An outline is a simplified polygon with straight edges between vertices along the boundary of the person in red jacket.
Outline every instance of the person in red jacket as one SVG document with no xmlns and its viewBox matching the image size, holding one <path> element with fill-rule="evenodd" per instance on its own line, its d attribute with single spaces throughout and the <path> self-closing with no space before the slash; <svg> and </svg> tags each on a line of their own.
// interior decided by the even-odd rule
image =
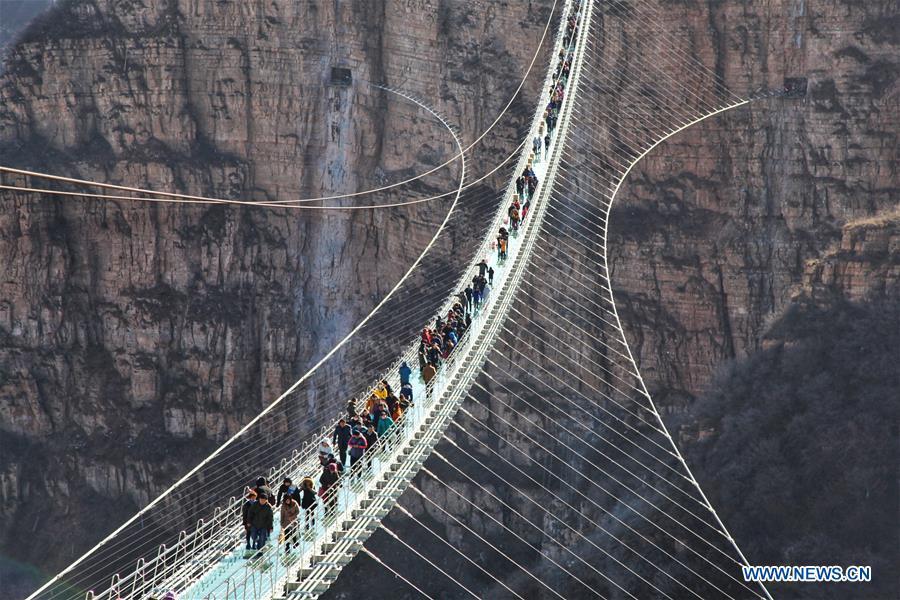
<svg viewBox="0 0 900 600">
<path fill-rule="evenodd" d="M 368 446 L 366 438 L 362 434 L 359 429 L 353 429 L 351 437 L 349 441 L 349 445 L 350 463 L 351 469 L 356 462 L 362 458 Z"/>
</svg>

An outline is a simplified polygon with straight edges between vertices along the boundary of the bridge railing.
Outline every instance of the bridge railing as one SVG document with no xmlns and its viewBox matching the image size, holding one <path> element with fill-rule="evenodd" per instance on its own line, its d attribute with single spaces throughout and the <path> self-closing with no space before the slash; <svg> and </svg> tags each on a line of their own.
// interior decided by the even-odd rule
<svg viewBox="0 0 900 600">
<path fill-rule="evenodd" d="M 240 516 L 244 499 L 232 497 L 223 508 L 216 509 L 211 520 L 199 520 L 193 532 L 180 532 L 177 542 L 171 546 L 160 545 L 155 559 L 139 560 L 134 571 L 123 577 L 114 575 L 109 589 L 98 595 L 88 591 L 88 599 L 111 600 L 131 598 L 161 598 L 167 590 L 191 589 L 227 553 L 241 544 L 244 530 Z M 424 403 L 418 400 L 409 408 L 413 413 L 402 416 L 384 439 L 379 441 L 378 453 L 368 452 L 333 487 L 334 499 L 328 503 L 321 498 L 304 522 L 328 524 L 322 535 L 328 536 L 341 521 L 335 515 L 345 513 L 354 502 L 362 500 L 358 492 L 352 490 L 353 481 L 363 469 L 371 469 L 401 443 L 413 415 L 421 416 Z M 538 106 L 513 175 L 503 192 L 501 204 L 488 230 L 488 236 L 482 241 L 467 270 L 461 275 L 456 289 L 463 289 L 478 270 L 478 262 L 492 251 L 493 235 L 507 220 L 506 210 L 515 192 L 515 180 L 528 163 L 532 140 L 540 130 L 547 91 L 554 82 L 553 74 L 565 33 L 565 28 L 572 0 L 566 0 L 544 83 L 540 91 Z M 270 470 L 269 481 L 279 481 L 285 476 L 296 478 L 315 473 L 320 469 L 316 447 L 321 439 L 329 434 L 338 421 L 336 417 L 333 423 L 323 426 L 316 431 L 313 438 Z M 225 584 L 209 591 L 209 598 L 243 598 L 249 587 L 260 591 L 261 580 L 245 568 L 242 575 L 228 577 Z M 382 379 L 397 381 L 397 370 L 403 361 L 414 364 L 417 358 L 418 340 L 406 348 L 384 376 L 378 376 L 368 388 L 370 394 Z M 460 352 L 455 351 L 435 376 L 428 394 L 431 400 L 441 394 L 433 389 L 442 384 Z M 300 563 L 269 567 L 266 578 L 271 585 L 287 576 L 289 569 L 300 568 Z M 324 538 L 317 534 L 309 541 L 306 535 L 298 535 L 298 556 L 306 556 L 310 550 L 309 543 L 320 543 Z M 452 294 L 432 318 L 445 315 L 458 299 Z M 269 544 L 262 558 L 270 559 L 277 550 L 278 544 Z M 473 337 L 471 327 L 459 341 L 467 345 Z M 480 311 L 473 320 L 480 318 L 487 311 Z"/>
<path fill-rule="evenodd" d="M 367 451 L 359 461 L 333 485 L 306 518 L 305 523 L 313 521 L 312 548 L 300 547 L 297 562 L 286 561 L 285 566 L 278 560 L 279 548 L 273 544 L 266 547 L 260 560 L 267 568 L 261 569 L 251 563 L 203 597 L 218 600 L 235 600 L 248 597 L 260 597 L 277 590 L 290 578 L 292 569 L 301 569 L 315 550 L 315 545 L 332 539 L 331 535 L 343 529 L 341 515 L 353 515 L 371 488 L 361 484 L 363 477 L 375 482 L 391 464 L 393 458 L 415 433 L 442 396 L 448 382 L 452 380 L 465 360 L 467 347 L 477 338 L 492 299 L 487 298 L 449 358 L 444 361 L 434 380 L 426 387 L 427 391 L 424 399 L 418 399 L 379 442 L 375 452 Z M 527 143 L 539 131 L 544 102 L 543 92 L 553 80 L 552 72 L 564 34 L 569 8 L 568 1 L 563 13 L 562 25 L 550 61 L 550 65 L 535 120 L 527 138 L 525 150 L 520 156 L 515 175 L 523 171 L 531 148 Z M 482 243 L 469 268 L 459 279 L 464 286 L 478 270 L 477 262 L 491 249 L 491 238 L 487 237 Z M 509 183 L 503 197 L 504 201 L 495 217 L 491 231 L 496 231 L 505 221 L 505 209 L 515 190 L 515 177 Z M 400 360 L 411 361 L 418 345 L 414 342 Z M 439 315 L 445 313 L 457 299 L 451 297 Z M 500 290 L 505 273 L 499 271 L 496 288 Z"/>
</svg>

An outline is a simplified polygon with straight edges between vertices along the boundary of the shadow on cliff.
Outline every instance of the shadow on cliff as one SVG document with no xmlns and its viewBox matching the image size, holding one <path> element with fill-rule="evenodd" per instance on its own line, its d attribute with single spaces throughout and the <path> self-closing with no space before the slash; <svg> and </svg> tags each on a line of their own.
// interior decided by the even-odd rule
<svg viewBox="0 0 900 600">
<path fill-rule="evenodd" d="M 773 596 L 781 598 L 898 598 L 898 586 L 898 418 L 900 410 L 900 306 L 890 302 L 854 304 L 839 302 L 823 307 L 804 301 L 795 304 L 767 333 L 765 349 L 720 371 L 711 391 L 695 403 L 683 418 L 684 428 L 697 428 L 684 450 L 697 478 L 753 565 L 871 565 L 873 580 L 867 584 L 801 584 L 769 586 Z"/>
</svg>

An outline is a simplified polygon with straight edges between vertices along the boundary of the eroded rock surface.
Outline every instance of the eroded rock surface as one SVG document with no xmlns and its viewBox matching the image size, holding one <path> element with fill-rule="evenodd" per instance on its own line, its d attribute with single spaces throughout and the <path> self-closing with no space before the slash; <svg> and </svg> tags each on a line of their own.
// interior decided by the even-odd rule
<svg viewBox="0 0 900 600">
<path fill-rule="evenodd" d="M 643 373 L 661 406 L 677 411 L 706 388 L 712 373 L 723 360 L 745 357 L 759 349 L 767 327 L 782 314 L 804 283 L 836 284 L 849 298 L 858 299 L 869 291 L 888 290 L 896 276 L 889 249 L 869 268 L 852 262 L 836 272 L 829 269 L 835 258 L 866 243 L 889 247 L 891 234 L 877 225 L 852 225 L 895 211 L 899 201 L 897 136 L 900 123 L 900 96 L 896 5 L 890 2 L 832 3 L 809 1 L 773 1 L 762 3 L 694 3 L 671 10 L 668 17 L 692 39 L 714 39 L 710 46 L 698 44 L 704 62 L 717 68 L 731 88 L 743 96 L 761 88 L 780 89 L 786 78 L 807 78 L 806 97 L 764 99 L 700 124 L 671 138 L 639 164 L 622 190 L 611 221 L 615 237 L 610 243 L 617 299 Z"/>
<path fill-rule="evenodd" d="M 160 491 L 289 386 L 387 292 L 429 240 L 448 207 L 440 200 L 391 211 L 327 213 L 196 205 L 184 206 L 55 198 L 3 192 L 0 222 L 0 416 L 3 451 L 0 463 L 0 528 L 5 552 L 54 572 Z M 396 0 L 369 2 L 99 2 L 78 0 L 59 4 L 33 22 L 10 51 L 0 82 L 0 163 L 129 186 L 236 199 L 280 200 L 360 191 L 407 179 L 450 160 L 458 152 L 448 132 L 421 108 L 369 85 L 383 82 L 415 94 L 448 119 L 468 146 L 512 103 L 508 112 L 469 156 L 471 179 L 490 169 L 518 143 L 515 133 L 533 106 L 548 58 L 542 50 L 520 95 L 515 93 L 533 58 L 550 13 L 551 1 L 494 5 Z M 363 200 L 368 204 L 403 201 L 455 189 L 460 167 L 455 162 L 419 182 Z M 350 68 L 353 84 L 332 83 L 332 67 Z M 67 523 L 64 539 L 45 520 Z M 96 523 L 98 502 L 109 516 Z M 30 533 L 26 544 L 19 533 L 26 522 Z"/>
</svg>

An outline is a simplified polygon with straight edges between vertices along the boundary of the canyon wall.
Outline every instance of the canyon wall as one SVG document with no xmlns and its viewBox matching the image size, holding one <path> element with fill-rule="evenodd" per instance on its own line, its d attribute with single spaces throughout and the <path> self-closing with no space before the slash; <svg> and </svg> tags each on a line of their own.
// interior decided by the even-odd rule
<svg viewBox="0 0 900 600">
<path fill-rule="evenodd" d="M 747 356 L 760 349 L 765 330 L 787 307 L 804 284 L 835 277 L 848 285 L 848 298 L 859 299 L 865 284 L 846 272 L 836 274 L 815 262 L 864 243 L 865 235 L 878 236 L 877 225 L 866 222 L 896 210 L 900 199 L 898 180 L 898 127 L 900 123 L 900 39 L 896 32 L 900 19 L 895 2 L 817 2 L 794 0 L 757 3 L 685 3 L 667 13 L 673 27 L 686 32 L 686 45 L 709 49 L 698 56 L 718 71 L 733 90 L 745 97 L 758 90 L 780 90 L 786 78 L 807 78 L 806 96 L 764 98 L 688 129 L 658 147 L 636 167 L 621 191 L 612 218 L 611 258 L 620 313 L 631 337 L 632 347 L 657 402 L 667 409 L 680 410 L 706 389 L 712 373 L 723 361 Z M 887 263 L 857 277 L 896 277 L 896 255 L 882 254 Z M 691 40 L 708 40 L 714 40 L 709 46 Z"/>
<path fill-rule="evenodd" d="M 0 238 L 3 268 L 0 314 L 0 409 L 4 452 L 0 472 L 4 551 L 52 572 L 102 534 L 90 524 L 99 503 L 123 519 L 294 380 L 391 287 L 447 210 L 430 203 L 407 211 L 327 215 L 214 207 L 140 206 L 3 193 Z M 452 2 L 256 3 L 175 0 L 145 5 L 86 1 L 63 3 L 32 26 L 10 53 L 0 87 L 0 162 L 119 183 L 247 199 L 278 199 L 355 191 L 405 178 L 442 163 L 455 153 L 448 135 L 416 109 L 364 84 L 367 79 L 402 86 L 430 102 L 471 141 L 501 112 L 528 66 L 551 2 L 473 4 Z M 782 88 L 785 78 L 808 78 L 806 96 L 765 98 L 684 132 L 657 148 L 630 174 L 613 211 L 609 249 L 620 316 L 653 397 L 666 412 L 680 413 L 709 388 L 712 374 L 724 361 L 750 356 L 765 346 L 765 333 L 798 295 L 889 296 L 897 291 L 897 243 L 890 215 L 897 205 L 898 19 L 894 2 L 727 1 L 653 3 L 683 49 L 712 69 L 739 95 Z M 476 148 L 471 163 L 482 172 L 516 146 L 515 132 L 536 102 L 536 78 L 495 135 Z M 394 198 L 452 186 L 457 172 L 451 165 L 419 187 L 403 188 Z M 47 501 L 73 532 L 63 540 L 43 525 Z M 332 66 L 352 69 L 353 87 L 329 86 Z M 349 581 L 387 575 L 370 565 L 348 570 Z M 24 549 L 18 535 L 22 522 L 35 533 Z M 442 518 L 416 504 L 439 525 Z"/>
<path fill-rule="evenodd" d="M 289 386 L 384 296 L 425 245 L 448 209 L 445 201 L 426 202 L 403 209 L 330 213 L 200 205 L 142 204 L 3 192 L 0 241 L 2 292 L 0 296 L 0 426 L 2 441 L 0 532 L 4 553 L 51 572 L 63 566 L 155 495 Z M 202 0 L 136 3 L 77 1 L 61 2 L 33 22 L 9 51 L 0 83 L 0 164 L 119 184 L 244 200 L 281 200 L 360 191 L 404 180 L 439 166 L 458 152 L 451 136 L 435 118 L 412 103 L 372 86 L 383 82 L 421 98 L 457 128 L 466 147 L 500 118 L 484 140 L 467 153 L 471 180 L 491 169 L 518 144 L 518 130 L 533 108 L 548 56 L 539 44 L 553 2 L 487 6 L 433 1 L 325 2 L 217 2 Z M 340 201 L 344 205 L 406 201 L 455 189 L 461 172 L 456 160 L 427 177 L 386 192 Z M 351 70 L 352 84 L 332 80 L 332 67 Z M 49 511 L 68 531 L 46 526 Z M 24 184 L 24 177 L 5 176 L 5 183 Z M 535 69 L 516 94 L 536 55 Z M 20 538 L 24 523 L 31 533 L 26 543 Z M 490 177 L 483 186 L 506 185 Z"/>
<path fill-rule="evenodd" d="M 874 366 L 838 389 L 843 406 L 835 411 L 834 394 L 823 405 L 829 425 L 806 418 L 807 430 L 778 419 L 799 413 L 817 414 L 815 380 L 825 364 L 787 362 L 779 375 L 787 381 L 794 366 L 799 381 L 760 383 L 747 398 L 713 382 L 715 372 L 764 357 L 761 353 L 777 344 L 789 349 L 831 339 L 803 333 L 811 319 L 816 333 L 827 330 L 834 305 L 849 301 L 897 304 L 900 261 L 897 244 L 898 168 L 897 134 L 900 115 L 896 2 L 772 2 L 658 2 L 655 18 L 679 40 L 642 38 L 637 16 L 626 29 L 642 43 L 676 47 L 716 72 L 737 95 L 758 100 L 672 136 L 640 162 L 623 185 L 611 215 L 609 250 L 614 292 L 622 322 L 648 387 L 700 482 L 753 564 L 816 564 L 830 561 L 873 564 L 878 574 L 873 585 L 773 587 L 775 597 L 808 598 L 891 597 L 896 594 L 896 435 L 896 421 L 894 377 L 896 334 L 858 341 Z M 399 502 L 423 523 L 396 509 L 386 521 L 393 532 L 454 575 L 445 578 L 385 532 L 374 535 L 369 548 L 417 584 L 449 597 L 462 593 L 454 579 L 487 597 L 507 595 L 501 584 L 451 551 L 428 528 L 527 597 L 554 597 L 527 573 L 568 597 L 591 597 L 575 576 L 599 593 L 616 596 L 610 584 L 564 550 L 569 548 L 605 573 L 634 584 L 635 574 L 620 573 L 618 558 L 646 577 L 655 572 L 598 531 L 601 526 L 630 540 L 629 533 L 594 504 L 605 501 L 603 486 L 632 499 L 620 486 L 604 478 L 589 484 L 576 473 L 596 473 L 604 430 L 585 440 L 577 424 L 564 428 L 549 419 L 567 419 L 545 404 L 576 410 L 565 399 L 577 396 L 551 373 L 528 362 L 528 358 L 570 365 L 587 356 L 602 356 L 603 349 L 560 343 L 555 316 L 541 321 L 548 331 L 522 326 L 512 317 L 507 343 L 498 347 L 466 406 L 486 424 L 463 415 L 437 450 L 454 461 L 455 468 L 433 456 L 425 465 L 434 475 L 420 474 L 413 482 L 464 526 L 409 491 Z M 351 598 L 359 581 L 381 580 L 404 598 L 417 595 L 370 558 L 362 557 L 345 569 L 328 598 Z M 731 408 L 756 425 L 736 441 L 728 412 L 712 428 L 695 406 L 698 397 Z M 548 268 L 578 269 L 581 249 L 560 242 L 560 261 L 540 261 Z M 555 278 L 550 273 L 535 284 L 570 305 L 568 288 L 553 289 Z M 579 538 L 537 505 L 586 528 L 591 539 Z M 868 336 L 878 310 L 866 309 L 866 328 L 848 328 L 845 315 L 839 331 Z M 453 492 L 479 499 L 501 523 L 492 522 Z M 839 522 L 826 528 L 807 516 L 830 510 Z M 540 312 L 532 291 L 517 305 L 525 313 Z M 566 186 L 563 195 L 592 194 L 591 184 Z M 699 80 L 691 68 L 672 71 L 685 83 Z M 848 460 L 839 474 L 826 475 L 839 454 Z M 535 433 L 535 424 L 551 428 L 559 440 Z M 607 508 L 620 518 L 627 513 L 622 502 Z M 527 435 L 534 434 L 549 447 L 539 449 Z M 771 418 L 761 419 L 757 411 L 773 407 Z M 625 69 L 623 89 L 636 84 Z M 749 597 L 746 589 L 733 588 L 734 597 Z M 658 531 L 638 528 L 659 542 Z M 569 577 L 553 560 L 574 569 Z M 707 92 L 710 103 L 725 100 Z M 602 130 L 581 136 L 603 138 Z M 517 465 L 534 479 L 512 471 Z M 580 421 L 591 426 L 589 411 Z M 541 349 L 553 359 L 537 358 Z"/>
</svg>

